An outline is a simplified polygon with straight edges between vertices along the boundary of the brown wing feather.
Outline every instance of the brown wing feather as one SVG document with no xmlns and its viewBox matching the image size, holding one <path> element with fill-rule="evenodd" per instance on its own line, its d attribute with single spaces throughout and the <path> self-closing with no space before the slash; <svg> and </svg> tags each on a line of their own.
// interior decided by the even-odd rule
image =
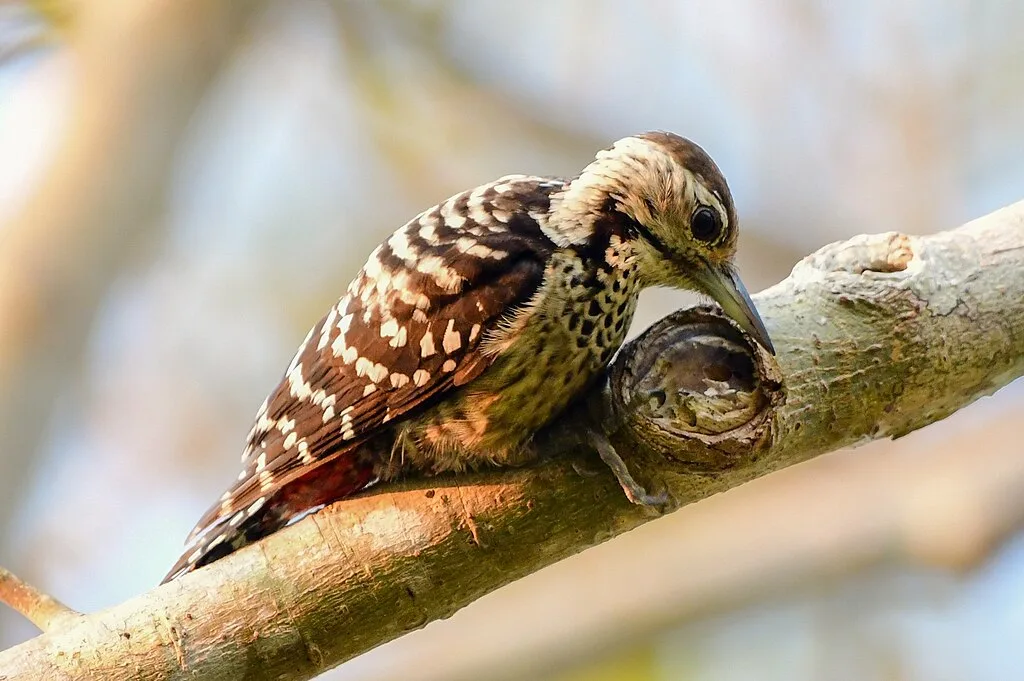
<svg viewBox="0 0 1024 681">
<path fill-rule="evenodd" d="M 283 379 L 260 410 L 242 459 L 243 471 L 232 488 L 203 517 L 189 537 L 194 557 L 217 540 L 212 530 L 227 523 L 236 528 L 250 509 L 258 510 L 291 482 L 332 461 L 339 471 L 338 460 L 348 455 L 353 459 L 339 466 L 345 479 L 332 478 L 339 499 L 371 483 L 373 475 L 366 462 L 356 460 L 359 447 L 381 432 L 385 425 L 428 406 L 454 388 L 475 379 L 494 359 L 480 348 L 483 336 L 530 299 L 541 283 L 547 258 L 554 247 L 531 216 L 547 210 L 547 195 L 554 182 L 525 177 L 512 188 L 520 194 L 515 201 L 481 190 L 460 195 L 416 218 L 374 251 L 339 303 L 307 334 Z M 508 211 L 503 220 L 481 225 L 473 198 L 482 197 L 483 205 Z M 462 217 L 458 227 L 448 223 L 453 215 Z"/>
</svg>

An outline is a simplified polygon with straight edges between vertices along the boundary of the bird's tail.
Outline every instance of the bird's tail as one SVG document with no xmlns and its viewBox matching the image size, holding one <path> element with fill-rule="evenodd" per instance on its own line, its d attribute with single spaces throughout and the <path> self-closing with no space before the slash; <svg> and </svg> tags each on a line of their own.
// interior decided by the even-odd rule
<svg viewBox="0 0 1024 681">
<path fill-rule="evenodd" d="M 350 454 L 323 462 L 305 474 L 252 501 L 246 499 L 239 512 L 237 503 L 225 511 L 222 503 L 211 508 L 193 532 L 182 555 L 164 579 L 165 583 L 201 566 L 209 564 L 273 533 L 334 501 L 348 497 L 364 489 L 376 481 L 373 465 Z"/>
<path fill-rule="evenodd" d="M 249 515 L 236 525 L 231 524 L 232 517 L 223 517 L 190 540 L 181 556 L 161 582 L 166 583 L 192 570 L 215 561 L 282 528 L 289 523 L 289 519 L 274 511 L 274 506 L 266 506 Z"/>
</svg>

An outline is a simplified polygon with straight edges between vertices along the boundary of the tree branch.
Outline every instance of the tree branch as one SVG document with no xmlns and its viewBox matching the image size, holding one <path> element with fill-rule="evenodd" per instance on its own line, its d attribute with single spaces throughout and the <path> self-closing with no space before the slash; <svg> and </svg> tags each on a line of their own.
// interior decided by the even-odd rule
<svg viewBox="0 0 1024 681">
<path fill-rule="evenodd" d="M 613 420 L 614 440 L 634 475 L 651 487 L 666 490 L 673 509 L 827 451 L 875 438 L 897 437 L 940 419 L 1024 373 L 1024 201 L 958 229 L 928 237 L 866 236 L 828 246 L 799 263 L 787 280 L 755 297 L 779 350 L 778 367 L 764 353 L 751 354 L 738 331 L 713 314 L 698 310 L 679 313 L 656 325 L 624 350 L 603 390 L 595 393 L 586 413 Z M 0 653 L 0 678 L 77 678 L 306 679 L 384 642 L 450 614 L 489 591 L 658 516 L 657 512 L 628 504 L 613 478 L 582 452 L 566 451 L 565 437 L 554 437 L 546 444 L 552 458 L 532 468 L 409 482 L 335 505 L 219 562 L 115 607 Z M 600 472 L 582 476 L 573 469 L 585 463 Z M 785 397 L 775 381 L 785 376 Z"/>
<path fill-rule="evenodd" d="M 0 567 L 0 601 L 26 617 L 42 631 L 48 631 L 52 628 L 71 625 L 71 620 L 81 617 L 80 613 L 72 610 L 55 599 L 26 583 L 5 568 Z"/>
</svg>

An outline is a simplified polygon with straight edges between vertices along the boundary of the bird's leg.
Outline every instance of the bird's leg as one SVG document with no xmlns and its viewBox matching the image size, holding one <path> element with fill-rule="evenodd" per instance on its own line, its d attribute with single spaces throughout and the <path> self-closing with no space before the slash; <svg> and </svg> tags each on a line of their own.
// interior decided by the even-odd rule
<svg viewBox="0 0 1024 681">
<path fill-rule="evenodd" d="M 632 477 L 625 463 L 619 455 L 605 434 L 593 428 L 587 428 L 587 434 L 588 442 L 596 449 L 602 460 L 612 471 L 630 502 L 638 505 L 659 506 L 668 502 L 668 495 L 664 492 L 652 495 Z"/>
</svg>

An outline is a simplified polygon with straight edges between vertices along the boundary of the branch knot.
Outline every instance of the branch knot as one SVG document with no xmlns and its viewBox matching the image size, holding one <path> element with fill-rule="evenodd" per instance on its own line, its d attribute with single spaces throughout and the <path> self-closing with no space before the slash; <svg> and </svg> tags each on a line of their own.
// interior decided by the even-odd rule
<svg viewBox="0 0 1024 681">
<path fill-rule="evenodd" d="M 657 323 L 626 347 L 610 375 L 610 397 L 614 411 L 621 415 L 623 423 L 640 442 L 669 458 L 686 463 L 696 469 L 717 470 L 735 465 L 749 455 L 754 455 L 770 442 L 773 414 L 785 401 L 781 371 L 772 356 L 754 342 L 717 308 L 697 307 L 678 311 Z"/>
</svg>

